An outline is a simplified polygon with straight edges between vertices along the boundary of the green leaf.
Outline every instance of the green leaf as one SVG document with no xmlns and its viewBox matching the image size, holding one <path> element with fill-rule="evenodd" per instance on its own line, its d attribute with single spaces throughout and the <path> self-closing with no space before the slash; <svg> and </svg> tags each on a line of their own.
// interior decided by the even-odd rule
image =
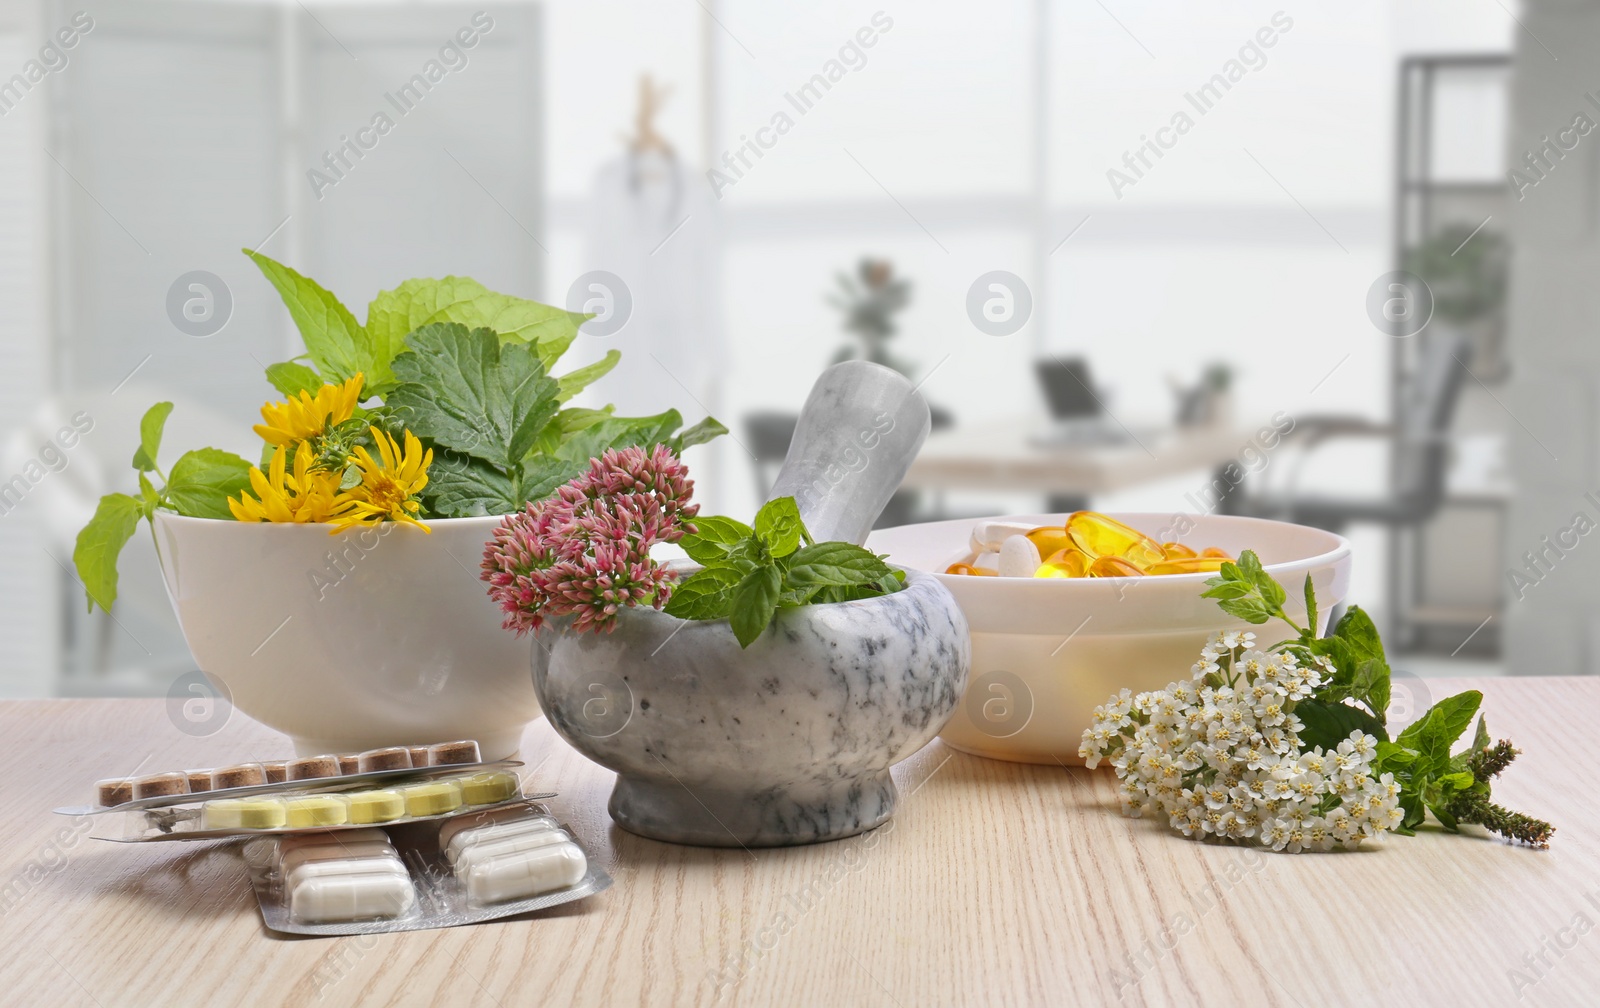
<svg viewBox="0 0 1600 1008">
<path fill-rule="evenodd" d="M 612 348 L 600 360 L 579 368 L 558 378 L 559 388 L 559 398 L 561 402 L 566 402 L 583 390 L 594 381 L 611 371 L 621 360 L 621 352 Z"/>
<path fill-rule="evenodd" d="M 471 278 L 448 276 L 441 279 L 418 278 L 405 281 L 396 289 L 379 293 L 369 307 L 366 327 L 376 362 L 389 363 L 404 351 L 405 337 L 429 324 L 456 323 L 471 329 L 486 328 L 498 334 L 502 342 L 531 344 L 547 372 L 576 338 L 579 325 L 591 316 L 492 291 Z"/>
<path fill-rule="evenodd" d="M 209 447 L 188 452 L 174 463 L 165 490 L 165 498 L 178 513 L 188 516 L 231 520 L 233 516 L 228 504 L 228 497 L 238 495 L 249 488 L 250 463 L 231 453 Z"/>
<path fill-rule="evenodd" d="M 134 532 L 145 508 L 140 500 L 126 494 L 114 493 L 102 497 L 92 518 L 77 535 L 73 556 L 78 575 L 86 589 L 89 612 L 96 603 L 108 613 L 116 600 L 118 583 L 117 561 L 121 551 Z"/>
<path fill-rule="evenodd" d="M 784 579 L 786 587 L 813 585 L 826 587 L 867 585 L 885 580 L 891 576 L 892 570 L 882 559 L 864 548 L 850 543 L 833 541 L 821 543 L 800 549 L 791 556 Z"/>
<path fill-rule="evenodd" d="M 1292 712 L 1302 720 L 1305 726 L 1299 734 L 1303 745 L 1308 748 L 1317 746 L 1330 751 L 1356 730 L 1375 736 L 1380 741 L 1388 738 L 1384 726 L 1364 710 L 1342 703 L 1327 703 L 1314 699 L 1300 700 Z"/>
<path fill-rule="evenodd" d="M 267 366 L 265 373 L 267 379 L 280 394 L 286 398 L 294 398 L 304 391 L 314 395 L 324 383 L 321 377 L 313 368 L 295 361 L 286 361 Z M 363 380 L 364 389 L 371 389 L 373 384 L 370 380 Z"/>
<path fill-rule="evenodd" d="M 425 491 L 425 501 L 430 514 L 442 518 L 509 514 L 522 508 L 518 488 L 507 474 L 489 464 L 458 453 L 447 452 L 436 455 L 429 472 L 429 483 Z"/>
<path fill-rule="evenodd" d="M 143 517 L 150 518 L 160 503 L 160 495 L 144 471 L 140 471 L 138 477 Z"/>
<path fill-rule="evenodd" d="M 1214 586 L 1202 593 L 1202 597 L 1223 600 L 1232 600 L 1255 594 L 1253 588 L 1248 584 L 1236 581 L 1225 581 L 1220 578 L 1212 578 L 1205 583 Z"/>
<path fill-rule="evenodd" d="M 696 534 L 686 535 L 679 543 L 691 559 L 703 565 L 710 565 L 726 558 L 730 550 L 738 543 L 753 536 L 755 532 L 748 526 L 729 517 L 713 516 L 698 516 L 693 522 L 697 530 Z"/>
<path fill-rule="evenodd" d="M 1307 612 L 1306 630 L 1311 637 L 1315 637 L 1317 633 L 1318 611 L 1312 575 L 1308 573 L 1305 579 L 1303 590 L 1304 601 Z"/>
<path fill-rule="evenodd" d="M 1234 599 L 1226 599 L 1219 601 L 1219 607 L 1226 613 L 1256 625 L 1263 624 L 1273 617 L 1273 613 L 1264 606 L 1260 599 L 1253 597 L 1246 597 Z"/>
<path fill-rule="evenodd" d="M 731 627 L 742 648 L 747 647 L 762 635 L 776 611 L 782 575 L 776 565 L 759 566 L 744 576 L 733 590 L 730 618 Z"/>
<path fill-rule="evenodd" d="M 520 510 L 526 503 L 542 500 L 554 493 L 556 489 L 581 474 L 586 468 L 586 464 L 553 457 L 537 457 L 524 462 L 522 479 L 517 489 L 515 506 L 511 510 Z"/>
<path fill-rule="evenodd" d="M 1240 573 L 1254 585 L 1265 603 L 1268 611 L 1273 613 L 1282 608 L 1287 596 L 1283 588 L 1264 569 L 1258 557 L 1253 551 L 1246 550 L 1241 553 L 1238 564 Z"/>
<path fill-rule="evenodd" d="M 1486 724 L 1486 716 L 1481 714 L 1478 721 L 1472 748 L 1474 750 L 1482 750 L 1489 747 L 1492 743 L 1491 737 L 1487 731 Z"/>
<path fill-rule="evenodd" d="M 727 428 L 717 420 L 708 416 L 667 441 L 669 445 L 675 453 L 680 454 L 686 448 L 709 442 L 719 436 L 729 433 Z"/>
<path fill-rule="evenodd" d="M 665 609 L 668 614 L 682 619 L 702 621 L 719 619 L 730 616 L 734 591 L 743 577 L 742 572 L 732 566 L 709 566 L 688 576 L 674 588 Z"/>
<path fill-rule="evenodd" d="M 322 374 L 338 382 L 346 381 L 358 372 L 367 372 L 368 383 L 375 384 L 374 354 L 370 338 L 348 309 L 330 292 L 314 281 L 260 253 L 245 249 L 245 254 L 250 257 L 278 292 L 301 334 L 309 355 Z"/>
<path fill-rule="evenodd" d="M 1416 761 L 1419 755 L 1416 751 L 1396 742 L 1381 739 L 1376 745 L 1374 763 L 1377 773 L 1388 772 L 1399 772 Z"/>
<path fill-rule="evenodd" d="M 401 383 L 385 400 L 408 429 L 435 444 L 481 459 L 508 471 L 523 459 L 557 409 L 557 386 L 531 348 L 516 343 L 501 346 L 493 331 L 485 328 L 469 330 L 457 323 L 427 325 L 407 337 L 408 351 L 395 358 L 392 369 Z"/>
<path fill-rule="evenodd" d="M 779 558 L 788 556 L 799 548 L 803 524 L 795 499 L 791 496 L 774 498 L 762 506 L 755 517 L 754 533 L 766 546 L 771 556 Z"/>
<path fill-rule="evenodd" d="M 1379 721 L 1386 724 L 1386 713 L 1390 698 L 1390 669 L 1382 659 L 1369 658 L 1356 664 L 1350 687 L 1350 695 L 1359 701 L 1363 702 Z"/>
<path fill-rule="evenodd" d="M 158 469 L 158 453 L 166 421 L 174 408 L 173 403 L 164 401 L 154 405 L 145 413 L 140 422 L 140 446 L 136 449 L 132 461 L 132 466 L 141 473 Z"/>
<path fill-rule="evenodd" d="M 1481 702 L 1482 696 L 1478 691 L 1470 690 L 1439 701 L 1414 723 L 1405 729 L 1395 741 L 1418 752 L 1417 773 L 1422 776 L 1430 777 L 1444 771 L 1449 765 L 1451 747 L 1470 723 Z"/>
<path fill-rule="evenodd" d="M 609 448 L 621 448 L 638 445 L 648 446 L 665 441 L 682 423 L 681 415 L 675 410 L 670 409 L 660 414 L 646 417 L 611 417 L 583 430 L 562 444 L 558 454 L 563 457 L 586 463 Z"/>
</svg>

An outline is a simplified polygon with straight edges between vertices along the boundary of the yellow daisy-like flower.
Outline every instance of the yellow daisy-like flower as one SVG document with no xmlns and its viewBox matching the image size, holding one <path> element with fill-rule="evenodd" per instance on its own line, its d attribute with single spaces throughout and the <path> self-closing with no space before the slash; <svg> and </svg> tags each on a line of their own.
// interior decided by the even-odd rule
<svg viewBox="0 0 1600 1008">
<path fill-rule="evenodd" d="M 229 499 L 230 510 L 238 521 L 315 523 L 326 522 L 349 504 L 349 494 L 339 491 L 340 473 L 312 469 L 315 454 L 310 445 L 303 441 L 295 448 L 293 472 L 287 472 L 289 447 L 281 444 L 275 451 L 267 473 L 253 466 L 250 472 L 250 481 L 256 497 L 242 492 L 239 500 Z"/>
<path fill-rule="evenodd" d="M 350 419 L 359 400 L 364 376 L 360 372 L 342 384 L 326 384 L 313 396 L 306 390 L 282 403 L 267 403 L 260 409 L 264 424 L 254 426 L 253 430 L 270 444 L 279 446 L 318 437 L 331 427 Z"/>
<path fill-rule="evenodd" d="M 427 532 L 432 531 L 415 517 L 422 507 L 416 496 L 428 483 L 427 471 L 433 459 L 432 450 L 423 451 L 420 441 L 408 430 L 404 432 L 404 451 L 390 435 L 373 426 L 371 432 L 379 448 L 380 459 L 376 459 L 363 447 L 356 447 L 352 461 L 361 473 L 362 483 L 346 492 L 348 498 L 340 514 L 332 519 L 337 531 L 355 525 L 380 523 L 386 519 L 414 524 Z"/>
</svg>

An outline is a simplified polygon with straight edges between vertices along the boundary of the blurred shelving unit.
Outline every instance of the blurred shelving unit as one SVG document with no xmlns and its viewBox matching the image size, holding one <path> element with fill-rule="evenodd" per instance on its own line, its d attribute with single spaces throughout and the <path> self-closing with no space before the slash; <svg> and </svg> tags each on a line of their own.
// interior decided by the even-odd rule
<svg viewBox="0 0 1600 1008">
<path fill-rule="evenodd" d="M 1398 92 L 1394 256 L 1397 270 L 1425 261 L 1433 263 L 1434 319 L 1415 336 L 1393 340 L 1392 405 L 1398 417 L 1405 388 L 1418 369 L 1425 340 L 1452 329 L 1466 335 L 1469 355 L 1460 362 L 1469 372 L 1457 404 L 1450 436 L 1453 457 L 1442 508 L 1419 528 L 1394 530 L 1387 554 L 1393 640 L 1408 650 L 1491 657 L 1499 653 L 1498 617 L 1504 610 L 1502 560 L 1510 490 L 1505 461 L 1507 415 L 1501 402 L 1509 374 L 1503 309 L 1504 279 L 1475 318 L 1446 318 L 1444 283 L 1464 280 L 1477 262 L 1495 270 L 1491 249 L 1502 248 L 1509 215 L 1505 130 L 1511 75 L 1509 54 L 1481 54 L 1411 56 L 1401 62 Z"/>
</svg>

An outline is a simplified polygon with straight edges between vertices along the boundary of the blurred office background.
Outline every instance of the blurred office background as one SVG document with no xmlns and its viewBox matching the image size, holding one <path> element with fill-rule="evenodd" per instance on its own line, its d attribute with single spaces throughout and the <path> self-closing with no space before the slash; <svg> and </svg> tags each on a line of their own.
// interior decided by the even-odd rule
<svg viewBox="0 0 1600 1008">
<path fill-rule="evenodd" d="M 734 432 L 691 457 L 707 508 L 736 514 L 753 509 L 813 378 L 841 355 L 884 359 L 920 382 L 940 421 L 921 472 L 894 506 L 899 521 L 1089 504 L 1104 510 L 1267 512 L 1338 527 L 1357 543 L 1356 589 L 1416 673 L 1593 673 L 1600 647 L 1587 615 L 1596 559 L 1570 548 L 1528 589 L 1509 576 L 1584 510 L 1598 521 L 1592 321 L 1596 137 L 1522 186 L 1508 172 L 1593 104 L 1596 21 L 1582 5 L 1484 0 L 1363 0 L 1337 6 L 1075 0 L 759 3 L 754 0 L 496 0 L 492 3 L 283 0 L 122 0 L 102 6 L 7 0 L 0 12 L 0 242 L 4 364 L 0 371 L 0 480 L 38 471 L 0 516 L 0 691 L 11 696 L 158 692 L 191 667 L 144 533 L 129 546 L 115 619 L 85 612 L 69 566 L 73 536 L 103 491 L 128 488 L 136 418 L 157 398 L 178 402 L 166 442 L 256 452 L 250 426 L 270 391 L 261 367 L 299 352 L 293 325 L 240 247 L 256 248 L 324 282 L 359 314 L 374 293 L 410 276 L 469 274 L 494 289 L 620 315 L 579 338 L 573 363 L 621 348 L 626 364 L 588 394 L 628 412 L 714 413 Z M 173 316 L 196 272 L 223 325 L 181 327 Z M 44 449 L 80 413 L 93 425 L 70 450 Z M 441 64 L 427 88 L 401 90 L 433 60 Z M 1027 479 L 994 457 L 1028 459 Z"/>
</svg>

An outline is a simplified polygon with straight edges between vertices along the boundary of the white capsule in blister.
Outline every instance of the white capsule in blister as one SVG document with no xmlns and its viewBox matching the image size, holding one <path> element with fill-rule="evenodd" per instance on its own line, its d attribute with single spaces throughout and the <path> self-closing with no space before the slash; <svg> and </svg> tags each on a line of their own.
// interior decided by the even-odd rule
<svg viewBox="0 0 1600 1008">
<path fill-rule="evenodd" d="M 524 819 L 490 824 L 459 832 L 449 838 L 444 847 L 446 859 L 453 864 L 463 851 L 469 847 L 525 835 L 563 832 L 552 817 L 542 815 Z"/>
<path fill-rule="evenodd" d="M 452 863 L 458 875 L 468 873 L 477 865 L 496 857 L 571 841 L 571 835 L 564 830 L 557 828 L 532 830 L 467 844 L 455 855 Z"/>
<path fill-rule="evenodd" d="M 415 902 L 415 892 L 408 875 L 386 872 L 362 873 L 309 878 L 289 889 L 290 914 L 294 919 L 308 923 L 393 918 L 404 914 Z"/>
<path fill-rule="evenodd" d="M 309 879 L 354 874 L 386 873 L 403 876 L 407 875 L 404 865 L 397 857 L 374 857 L 352 860 L 308 861 L 297 866 L 286 877 L 286 884 L 292 888 Z"/>
<path fill-rule="evenodd" d="M 470 903 L 476 905 L 526 898 L 575 885 L 587 873 L 587 861 L 582 851 L 576 844 L 564 842 L 487 859 L 476 864 L 470 872 L 457 874 L 463 878 Z"/>
<path fill-rule="evenodd" d="M 1019 534 L 1006 539 L 999 551 L 997 571 L 1000 577 L 1033 577 L 1042 563 L 1038 548 L 1024 535 Z"/>
</svg>

